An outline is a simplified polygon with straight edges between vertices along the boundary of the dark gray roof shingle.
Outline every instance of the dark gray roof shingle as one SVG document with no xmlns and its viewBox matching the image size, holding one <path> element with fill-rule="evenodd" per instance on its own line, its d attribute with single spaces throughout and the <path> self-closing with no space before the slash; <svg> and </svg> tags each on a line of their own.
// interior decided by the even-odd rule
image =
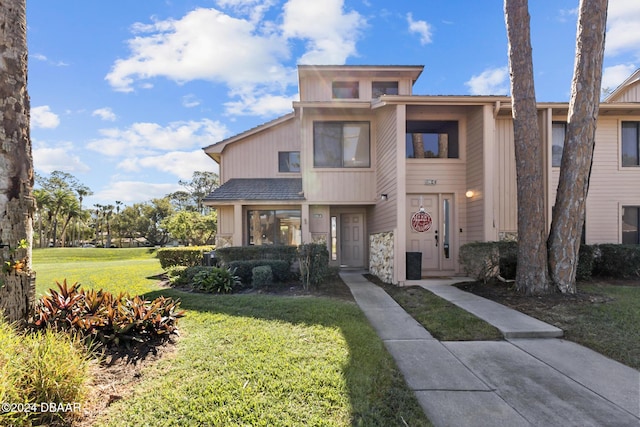
<svg viewBox="0 0 640 427">
<path fill-rule="evenodd" d="M 259 178 L 255 179 L 247 178 L 238 178 L 230 180 L 215 190 L 204 199 L 206 201 L 224 201 L 247 200 L 260 200 L 264 201 L 273 200 L 278 201 L 305 200 L 302 188 L 302 178 Z"/>
</svg>

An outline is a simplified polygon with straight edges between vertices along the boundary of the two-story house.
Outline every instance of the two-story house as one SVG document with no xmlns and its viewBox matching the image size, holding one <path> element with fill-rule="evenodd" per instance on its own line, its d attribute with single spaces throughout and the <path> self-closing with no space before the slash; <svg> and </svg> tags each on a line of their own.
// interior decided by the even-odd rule
<svg viewBox="0 0 640 427">
<path fill-rule="evenodd" d="M 315 241 L 326 241 L 332 265 L 367 269 L 387 281 L 401 284 L 407 280 L 407 256 L 422 263 L 420 276 L 448 276 L 462 273 L 458 261 L 459 247 L 466 242 L 499 240 L 516 236 L 516 183 L 510 96 L 415 96 L 411 89 L 423 70 L 423 66 L 303 66 L 298 66 L 300 101 L 292 103 L 294 112 L 203 149 L 219 164 L 221 185 L 204 200 L 218 211 L 218 246 L 281 244 L 293 245 Z M 640 70 L 627 80 L 601 104 L 584 236 L 586 243 L 640 243 Z M 546 175 L 548 216 L 539 219 L 549 226 L 558 178 L 568 103 L 539 103 L 538 110 L 546 161 L 542 166 Z"/>
</svg>

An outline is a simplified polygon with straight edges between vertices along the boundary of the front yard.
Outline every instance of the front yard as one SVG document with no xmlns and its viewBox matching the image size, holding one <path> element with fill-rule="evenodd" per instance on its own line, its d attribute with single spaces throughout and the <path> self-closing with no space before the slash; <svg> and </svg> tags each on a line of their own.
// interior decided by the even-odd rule
<svg viewBox="0 0 640 427">
<path fill-rule="evenodd" d="M 94 384 L 107 408 L 100 414 L 86 414 L 84 425 L 120 426 L 125 425 L 169 426 L 202 425 L 220 426 L 255 425 L 379 426 L 398 425 L 423 426 L 429 423 L 385 348 L 355 303 L 342 299 L 312 296 L 228 295 L 205 295 L 158 287 L 158 279 L 149 278 L 161 272 L 158 261 L 143 248 L 137 252 L 119 249 L 47 249 L 34 252 L 34 265 L 38 273 L 38 293 L 42 292 L 57 280 L 67 279 L 111 291 L 145 292 L 149 300 L 161 295 L 179 298 L 188 315 L 179 322 L 181 333 L 173 351 L 140 369 L 133 369 L 121 360 L 123 374 L 138 377 L 129 383 L 116 375 L 118 381 Z M 87 403 L 86 410 L 96 410 L 100 406 Z"/>
</svg>

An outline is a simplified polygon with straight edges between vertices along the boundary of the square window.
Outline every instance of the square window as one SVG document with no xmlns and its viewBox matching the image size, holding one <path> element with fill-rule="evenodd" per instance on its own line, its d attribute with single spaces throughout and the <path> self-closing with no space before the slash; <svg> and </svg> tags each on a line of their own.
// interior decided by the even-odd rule
<svg viewBox="0 0 640 427">
<path fill-rule="evenodd" d="M 250 210 L 247 212 L 248 240 L 249 245 L 301 245 L 301 212 L 298 208 L 289 210 Z"/>
<path fill-rule="evenodd" d="M 407 158 L 459 158 L 458 127 L 458 121 L 407 121 L 406 126 L 406 154 Z"/>
<path fill-rule="evenodd" d="M 640 126 L 640 122 L 622 122 L 621 136 L 622 144 L 621 150 L 622 154 L 622 166 L 640 166 L 640 138 L 639 140 L 640 132 L 639 130 Z"/>
<path fill-rule="evenodd" d="M 359 99 L 359 81 L 350 81 L 344 82 L 332 82 L 332 93 L 334 99 Z"/>
<path fill-rule="evenodd" d="M 384 81 L 380 82 L 372 82 L 372 97 L 377 98 L 383 95 L 399 95 L 398 82 L 396 81 Z"/>
<path fill-rule="evenodd" d="M 370 135 L 368 122 L 314 122 L 314 167 L 325 168 L 366 168 L 370 167 Z"/>
<path fill-rule="evenodd" d="M 279 152 L 278 154 L 279 172 L 290 173 L 300 173 L 300 151 L 292 151 L 290 152 Z"/>
</svg>

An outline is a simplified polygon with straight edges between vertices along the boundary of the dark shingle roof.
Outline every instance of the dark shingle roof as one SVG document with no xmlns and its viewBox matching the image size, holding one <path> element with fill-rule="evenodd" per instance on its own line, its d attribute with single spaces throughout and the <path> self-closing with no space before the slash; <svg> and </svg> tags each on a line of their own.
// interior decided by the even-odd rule
<svg viewBox="0 0 640 427">
<path fill-rule="evenodd" d="M 224 201 L 247 200 L 274 200 L 278 201 L 301 200 L 305 200 L 302 188 L 302 178 L 260 178 L 256 179 L 242 178 L 230 180 L 215 190 L 204 199 L 206 201 Z"/>
</svg>

